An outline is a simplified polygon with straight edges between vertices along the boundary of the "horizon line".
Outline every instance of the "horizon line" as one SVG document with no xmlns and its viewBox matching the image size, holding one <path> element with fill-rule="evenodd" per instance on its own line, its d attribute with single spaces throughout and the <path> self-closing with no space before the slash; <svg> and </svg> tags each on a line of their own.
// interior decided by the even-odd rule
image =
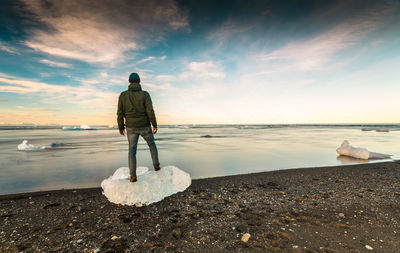
<svg viewBox="0 0 400 253">
<path fill-rule="evenodd" d="M 253 125 L 251 126 L 258 125 L 400 125 L 400 122 L 396 123 L 363 123 L 357 122 L 359 123 L 180 123 L 162 124 L 158 124 L 158 126 L 184 125 Z M 21 123 L 19 124 L 0 124 L 0 126 L 55 126 L 53 127 L 62 126 L 72 126 L 89 125 L 87 124 L 56 124 L 58 123 L 46 124 L 25 123 Z M 116 124 L 90 124 L 90 126 L 119 126 Z"/>
</svg>

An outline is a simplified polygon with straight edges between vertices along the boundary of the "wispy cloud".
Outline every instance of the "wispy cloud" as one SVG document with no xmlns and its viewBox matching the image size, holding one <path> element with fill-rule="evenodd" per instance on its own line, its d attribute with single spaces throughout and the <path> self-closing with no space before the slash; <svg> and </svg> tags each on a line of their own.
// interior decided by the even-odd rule
<svg viewBox="0 0 400 253">
<path fill-rule="evenodd" d="M 15 78 L 15 76 L 10 75 L 3 73 L 0 72 L 0 77 L 3 78 Z"/>
<path fill-rule="evenodd" d="M 129 64 L 125 64 L 123 67 L 126 69 L 136 68 L 137 69 L 136 72 L 141 72 L 145 74 L 148 72 L 153 72 L 153 70 L 146 70 L 138 68 L 137 67 L 137 66 L 147 62 L 149 62 L 153 61 L 153 63 L 155 63 L 163 61 L 168 57 L 164 55 L 164 56 L 159 57 L 151 56 L 135 61 L 134 62 Z"/>
<path fill-rule="evenodd" d="M 136 65 L 144 63 L 150 61 L 159 60 L 157 61 L 162 61 L 166 59 L 168 57 L 164 56 L 158 57 L 157 57 L 152 56 L 148 57 L 138 61 L 135 63 Z"/>
<path fill-rule="evenodd" d="M 47 65 L 54 67 L 71 68 L 72 66 L 73 65 L 61 62 L 52 61 L 47 59 L 41 59 L 40 62 Z"/>
<path fill-rule="evenodd" d="M 332 61 L 332 57 L 337 53 L 343 50 L 356 46 L 369 33 L 377 29 L 384 21 L 383 17 L 392 11 L 392 5 L 376 5 L 353 17 L 314 37 L 303 41 L 290 42 L 285 46 L 277 50 L 261 55 L 260 58 L 263 62 L 272 66 L 272 70 L 277 69 L 282 69 L 282 66 L 294 68 L 300 71 L 306 71 L 323 68 Z"/>
<path fill-rule="evenodd" d="M 128 1 L 121 0 L 113 1 L 98 1 L 92 0 L 83 2 L 78 0 L 64 1 L 21 0 L 25 3 L 25 9 L 32 13 L 37 20 L 48 28 L 38 28 L 27 32 L 31 35 L 25 43 L 27 46 L 39 51 L 52 55 L 79 60 L 91 63 L 115 63 L 124 59 L 124 53 L 130 50 L 137 50 L 145 47 L 149 44 L 156 43 L 163 39 L 167 31 L 189 28 L 186 13 L 179 9 L 175 1 L 171 0 L 162 1 L 150 0 L 135 1 L 135 5 Z"/>
<path fill-rule="evenodd" d="M 179 79 L 186 80 L 199 80 L 220 79 L 224 77 L 225 77 L 225 73 L 221 64 L 213 61 L 205 61 L 201 62 L 190 62 L 187 66 L 187 70 L 179 75 Z"/>
<path fill-rule="evenodd" d="M 13 54 L 19 54 L 19 53 L 15 47 L 7 45 L 0 41 L 0 50 Z"/>
<path fill-rule="evenodd" d="M 221 82 L 226 74 L 223 69 L 222 65 L 219 62 L 207 61 L 201 62 L 192 62 L 188 63 L 181 73 L 174 75 L 168 74 L 170 75 L 163 74 L 152 77 L 148 76 L 149 82 L 143 82 L 142 84 L 144 87 L 156 92 L 160 92 L 159 94 L 163 96 L 176 96 L 180 98 L 189 97 L 203 97 L 208 95 L 206 94 L 214 94 L 215 88 L 211 89 L 210 82 Z M 185 87 L 177 87 L 183 83 Z M 191 85 L 187 85 L 189 80 Z M 203 90 L 200 93 L 199 90 Z"/>
<path fill-rule="evenodd" d="M 241 39 L 248 35 L 247 33 L 253 29 L 257 24 L 256 22 L 248 23 L 247 22 L 243 24 L 244 20 L 241 20 L 241 22 L 239 22 L 234 18 L 228 18 L 223 24 L 216 29 L 211 32 L 208 36 L 208 39 L 217 43 L 216 47 L 219 48 L 234 38 L 236 40 Z"/>
<path fill-rule="evenodd" d="M 61 110 L 52 108 L 34 107 L 28 107 L 21 105 L 17 105 L 19 106 L 14 106 L 18 109 L 23 109 L 25 111 L 35 111 L 52 112 L 57 112 Z"/>
<path fill-rule="evenodd" d="M 66 114 L 55 109 L 37 108 L 30 110 L 6 109 L 0 108 L 0 124 L 41 124 L 45 125 L 50 124 L 63 124 L 67 125 L 80 124 L 108 124 L 115 121 L 115 113 L 104 113 L 103 111 L 97 112 L 90 112 L 92 113 L 85 112 Z M 31 123 L 24 123 L 26 122 L 33 122 Z"/>
<path fill-rule="evenodd" d="M 114 108 L 119 94 L 112 92 L 102 91 L 91 85 L 77 86 L 72 86 L 51 84 L 32 80 L 18 78 L 0 77 L 0 92 L 8 92 L 21 94 L 34 93 L 46 97 L 48 102 L 58 102 L 61 100 L 71 103 L 76 104 L 101 108 Z"/>
</svg>

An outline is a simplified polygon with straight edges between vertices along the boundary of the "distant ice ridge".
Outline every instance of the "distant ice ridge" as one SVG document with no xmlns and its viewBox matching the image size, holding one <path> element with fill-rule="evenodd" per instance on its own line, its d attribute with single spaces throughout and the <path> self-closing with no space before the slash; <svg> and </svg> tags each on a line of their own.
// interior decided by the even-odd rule
<svg viewBox="0 0 400 253">
<path fill-rule="evenodd" d="M 347 140 L 344 140 L 342 144 L 336 151 L 341 155 L 348 156 L 360 159 L 384 159 L 391 158 L 391 155 L 372 152 L 371 152 L 364 148 L 358 148 L 351 146 Z"/>
<path fill-rule="evenodd" d="M 368 127 L 370 128 L 363 128 L 360 130 L 365 131 L 371 131 L 375 130 L 377 132 L 389 132 L 389 129 L 387 128 L 374 128 Z"/>
<path fill-rule="evenodd" d="M 103 194 L 107 197 L 109 201 L 116 204 L 131 205 L 138 205 L 136 206 L 146 205 L 160 201 L 166 197 L 185 190 L 191 185 L 191 180 L 190 175 L 174 166 L 165 166 L 159 171 L 149 170 L 145 167 L 137 167 L 137 182 L 131 183 L 129 180 L 129 168 L 125 167 L 121 167 L 115 171 L 113 175 L 102 181 L 101 186 L 103 190 Z"/>
<path fill-rule="evenodd" d="M 31 144 L 30 143 L 29 145 L 27 140 L 24 140 L 22 143 L 17 146 L 17 149 L 20 151 L 38 151 L 43 150 L 47 147 L 43 146 L 39 147 L 40 146 L 35 146 Z"/>
<path fill-rule="evenodd" d="M 98 128 L 89 126 L 87 125 L 80 125 L 82 126 L 77 127 L 79 126 L 64 126 L 63 125 L 62 130 L 98 130 Z"/>
</svg>

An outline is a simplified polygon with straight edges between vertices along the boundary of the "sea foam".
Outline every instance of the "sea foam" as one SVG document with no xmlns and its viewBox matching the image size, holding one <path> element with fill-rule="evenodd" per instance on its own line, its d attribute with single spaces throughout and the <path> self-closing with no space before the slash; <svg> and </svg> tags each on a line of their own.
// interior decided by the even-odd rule
<svg viewBox="0 0 400 253">
<path fill-rule="evenodd" d="M 129 168 L 125 167 L 121 167 L 115 171 L 113 175 L 102 181 L 101 186 L 103 190 L 103 194 L 107 197 L 109 201 L 116 204 L 131 205 L 146 205 L 160 201 L 166 197 L 174 194 L 183 191 L 191 185 L 191 180 L 190 175 L 174 166 L 165 166 L 159 171 L 149 170 L 145 167 L 137 167 L 137 182 L 131 183 L 129 180 Z"/>
</svg>

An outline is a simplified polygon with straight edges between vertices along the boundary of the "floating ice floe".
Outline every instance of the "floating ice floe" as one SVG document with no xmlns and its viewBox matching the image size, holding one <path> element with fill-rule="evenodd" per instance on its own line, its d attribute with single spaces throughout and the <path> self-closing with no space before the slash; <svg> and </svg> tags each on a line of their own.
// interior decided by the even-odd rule
<svg viewBox="0 0 400 253">
<path fill-rule="evenodd" d="M 67 144 L 63 142 L 53 142 L 52 144 L 51 142 L 51 147 L 57 147 L 66 146 Z"/>
<path fill-rule="evenodd" d="M 389 129 L 382 128 L 380 129 L 376 129 L 376 132 L 389 132 Z"/>
<path fill-rule="evenodd" d="M 81 125 L 80 128 L 82 130 L 97 130 L 97 128 L 86 125 Z"/>
<path fill-rule="evenodd" d="M 360 159 L 386 159 L 391 157 L 391 155 L 372 152 L 371 152 L 364 148 L 359 148 L 351 146 L 347 140 L 344 140 L 342 144 L 336 151 L 341 155 L 348 156 Z"/>
<path fill-rule="evenodd" d="M 385 128 L 377 128 L 379 129 L 373 128 L 363 128 L 360 130 L 365 131 L 369 131 L 384 132 L 389 132 L 389 129 Z"/>
<path fill-rule="evenodd" d="M 89 126 L 87 125 L 80 125 L 82 126 L 77 127 L 79 126 L 64 126 L 63 125 L 62 130 L 70 131 L 89 130 L 98 130 L 98 128 Z"/>
<path fill-rule="evenodd" d="M 204 138 L 223 138 L 227 136 L 222 136 L 208 135 L 203 135 L 199 137 Z"/>
<path fill-rule="evenodd" d="M 166 197 L 183 191 L 191 185 L 191 180 L 190 175 L 174 166 L 165 166 L 159 171 L 149 170 L 145 167 L 138 167 L 136 172 L 137 176 L 137 182 L 132 183 L 128 180 L 130 176 L 128 167 L 122 167 L 116 170 L 112 176 L 102 181 L 101 186 L 103 190 L 103 194 L 107 197 L 110 202 L 118 204 L 129 205 L 146 205 L 160 201 Z"/>
<path fill-rule="evenodd" d="M 17 149 L 20 151 L 38 151 L 43 150 L 47 147 L 43 146 L 39 147 L 40 146 L 35 146 L 31 144 L 30 143 L 29 145 L 27 140 L 24 140 L 22 143 L 17 146 Z"/>
</svg>

